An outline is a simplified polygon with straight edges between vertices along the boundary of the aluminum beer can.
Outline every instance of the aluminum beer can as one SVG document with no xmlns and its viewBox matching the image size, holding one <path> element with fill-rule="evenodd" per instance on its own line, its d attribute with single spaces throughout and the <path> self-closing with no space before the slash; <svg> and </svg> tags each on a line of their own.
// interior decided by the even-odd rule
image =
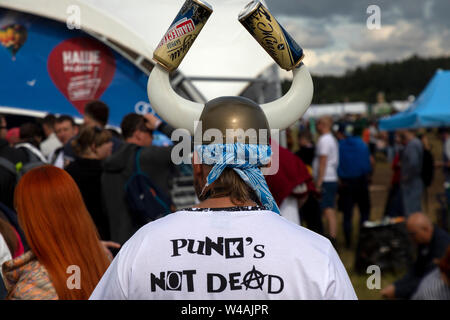
<svg viewBox="0 0 450 320">
<path fill-rule="evenodd" d="M 153 54 L 153 59 L 170 72 L 174 70 L 178 67 L 213 11 L 211 6 L 204 1 L 196 0 L 186 0 L 179 12 L 160 42 Z"/>
<path fill-rule="evenodd" d="M 240 22 L 247 30 L 269 54 L 281 68 L 289 71 L 299 66 L 304 56 L 303 50 L 286 31 L 277 21 L 265 6 L 259 1 L 254 0 L 248 4 L 240 13 L 238 19 Z"/>
</svg>

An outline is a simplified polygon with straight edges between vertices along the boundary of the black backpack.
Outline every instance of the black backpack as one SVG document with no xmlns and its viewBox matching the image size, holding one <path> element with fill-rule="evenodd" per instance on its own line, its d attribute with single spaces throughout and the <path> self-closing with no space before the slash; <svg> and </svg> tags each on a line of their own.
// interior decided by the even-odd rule
<svg viewBox="0 0 450 320">
<path fill-rule="evenodd" d="M 434 159 L 432 154 L 429 150 L 425 149 L 423 149 L 423 160 L 422 164 L 421 177 L 425 187 L 429 187 L 431 184 L 433 180 L 434 176 Z"/>
<path fill-rule="evenodd" d="M 355 257 L 355 263 L 354 270 L 360 274 L 366 274 L 367 267 L 373 265 L 379 266 L 382 272 L 389 272 L 400 273 L 406 271 L 414 257 L 413 245 L 410 239 L 404 222 L 391 223 L 385 224 L 379 222 L 372 226 L 361 226 L 359 236 Z"/>
<path fill-rule="evenodd" d="M 170 197 L 162 192 L 161 193 L 148 176 L 140 169 L 140 156 L 142 149 L 140 146 L 136 151 L 134 168 L 132 176 L 128 180 L 125 186 L 125 192 L 127 204 L 130 211 L 134 218 L 137 225 L 143 225 L 147 223 L 170 213 L 170 209 L 172 204 Z"/>
</svg>

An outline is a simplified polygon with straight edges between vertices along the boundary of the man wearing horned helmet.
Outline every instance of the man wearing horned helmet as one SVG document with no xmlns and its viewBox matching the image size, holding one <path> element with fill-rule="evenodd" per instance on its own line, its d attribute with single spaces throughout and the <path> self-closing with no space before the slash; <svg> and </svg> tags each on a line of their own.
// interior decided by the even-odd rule
<svg viewBox="0 0 450 320">
<path fill-rule="evenodd" d="M 199 118 L 201 125 L 196 127 L 201 139 L 195 142 L 192 162 L 196 190 L 200 203 L 194 207 L 178 211 L 144 226 L 124 245 L 92 294 L 91 299 L 298 299 L 357 299 L 346 271 L 335 250 L 328 239 L 286 220 L 279 215 L 279 210 L 268 188 L 260 167 L 270 165 L 272 151 L 269 144 L 270 130 L 268 119 L 260 106 L 248 99 L 239 97 L 222 97 L 208 101 Z"/>
</svg>

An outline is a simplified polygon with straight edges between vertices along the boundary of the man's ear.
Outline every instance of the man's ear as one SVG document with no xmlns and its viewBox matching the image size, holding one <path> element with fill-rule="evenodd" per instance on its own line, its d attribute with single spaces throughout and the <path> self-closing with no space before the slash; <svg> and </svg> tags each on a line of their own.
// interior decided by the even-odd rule
<svg viewBox="0 0 450 320">
<path fill-rule="evenodd" d="M 142 141 L 142 132 L 140 130 L 136 130 L 133 134 L 132 137 L 133 137 L 135 141 L 140 142 Z"/>
</svg>

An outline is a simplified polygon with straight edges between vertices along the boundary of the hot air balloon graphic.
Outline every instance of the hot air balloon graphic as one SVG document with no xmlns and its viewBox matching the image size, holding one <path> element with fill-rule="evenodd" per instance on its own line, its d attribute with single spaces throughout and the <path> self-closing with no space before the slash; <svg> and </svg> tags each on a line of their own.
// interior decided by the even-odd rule
<svg viewBox="0 0 450 320">
<path fill-rule="evenodd" d="M 27 39 L 27 31 L 25 27 L 19 24 L 10 24 L 0 28 L 0 44 L 10 51 L 13 61 L 16 59 L 15 56 L 19 50 L 23 45 Z"/>
</svg>

